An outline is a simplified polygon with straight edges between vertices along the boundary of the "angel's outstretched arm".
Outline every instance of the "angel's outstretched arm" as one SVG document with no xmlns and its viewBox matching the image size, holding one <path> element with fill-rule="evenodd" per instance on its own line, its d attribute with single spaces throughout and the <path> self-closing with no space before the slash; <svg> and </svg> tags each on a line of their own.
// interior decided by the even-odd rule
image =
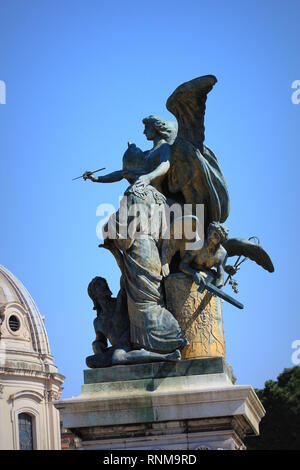
<svg viewBox="0 0 300 470">
<path fill-rule="evenodd" d="M 127 179 L 130 184 L 131 184 L 138 178 L 145 173 L 144 172 L 143 170 L 139 171 L 120 170 L 108 174 L 103 176 L 96 177 L 88 172 L 85 173 L 83 177 L 85 180 L 89 178 L 92 182 L 101 183 L 111 183 L 120 181 L 123 179 Z"/>
<path fill-rule="evenodd" d="M 89 179 L 93 182 L 100 183 L 110 183 L 120 181 L 124 178 L 123 170 L 119 170 L 108 174 L 103 176 L 96 177 L 88 172 L 86 172 L 83 176 L 84 180 Z"/>
</svg>

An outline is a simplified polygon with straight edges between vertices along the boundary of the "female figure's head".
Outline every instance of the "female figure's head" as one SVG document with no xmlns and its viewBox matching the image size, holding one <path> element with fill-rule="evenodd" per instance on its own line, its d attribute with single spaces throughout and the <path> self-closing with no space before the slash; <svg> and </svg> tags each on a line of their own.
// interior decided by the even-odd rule
<svg viewBox="0 0 300 470">
<path fill-rule="evenodd" d="M 166 142 L 171 144 L 175 140 L 177 132 L 177 126 L 175 122 L 165 120 L 158 116 L 151 115 L 145 118 L 142 121 L 145 126 L 144 133 L 147 139 L 153 141 L 157 139 L 161 140 L 165 140 Z"/>
</svg>

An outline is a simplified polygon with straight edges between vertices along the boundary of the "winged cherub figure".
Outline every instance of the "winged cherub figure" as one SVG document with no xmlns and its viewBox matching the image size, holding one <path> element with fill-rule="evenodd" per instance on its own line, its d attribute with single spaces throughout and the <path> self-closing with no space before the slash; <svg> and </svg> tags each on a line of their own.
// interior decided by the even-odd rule
<svg viewBox="0 0 300 470">
<path fill-rule="evenodd" d="M 180 254 L 179 270 L 192 277 L 195 282 L 200 285 L 204 281 L 202 273 L 209 274 L 212 278 L 215 286 L 221 288 L 224 284 L 224 271 L 234 274 L 232 265 L 226 265 L 228 258 L 234 256 L 244 256 L 252 260 L 269 272 L 273 272 L 274 268 L 273 264 L 269 256 L 261 246 L 248 240 L 240 238 L 234 238 L 228 239 L 228 229 L 222 224 L 218 222 L 213 222 L 209 224 L 207 237 L 200 249 L 186 249 L 187 241 L 184 237 L 181 239 L 173 239 L 171 230 L 171 240 L 163 240 L 162 247 L 162 271 L 165 278 L 170 272 L 169 267 L 173 258 L 178 251 Z"/>
<path fill-rule="evenodd" d="M 201 249 L 197 250 L 189 250 L 185 251 L 180 263 L 179 266 L 180 271 L 192 276 L 195 282 L 200 285 L 203 280 L 200 270 L 213 273 L 215 287 L 221 288 L 224 284 L 224 265 L 227 258 L 227 253 L 222 243 L 225 243 L 228 237 L 228 229 L 223 225 L 216 222 L 211 222 L 208 228 L 208 236 Z M 211 271 L 214 267 L 216 271 Z"/>
</svg>

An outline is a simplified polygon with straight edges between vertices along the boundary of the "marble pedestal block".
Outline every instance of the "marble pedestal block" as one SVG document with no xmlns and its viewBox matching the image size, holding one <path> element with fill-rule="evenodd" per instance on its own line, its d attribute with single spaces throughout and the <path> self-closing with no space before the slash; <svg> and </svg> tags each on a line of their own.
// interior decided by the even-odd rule
<svg viewBox="0 0 300 470">
<path fill-rule="evenodd" d="M 247 435 L 257 435 L 259 431 L 259 423 L 264 414 L 264 410 L 252 387 L 248 385 L 234 385 L 230 368 L 225 363 L 223 358 L 215 357 L 180 361 L 176 363 L 157 363 L 126 366 L 115 366 L 104 369 L 92 369 L 84 371 L 84 383 L 80 396 L 73 398 L 57 401 L 55 405 L 60 411 L 64 427 L 70 429 L 78 438 L 78 448 L 113 450 L 119 449 L 142 450 L 154 450 L 241 449 L 245 448 L 242 439 Z"/>
<path fill-rule="evenodd" d="M 188 276 L 183 273 L 176 273 L 168 276 L 164 281 L 165 287 L 167 308 L 174 315 L 182 329 L 190 344 L 181 351 L 182 359 L 189 359 L 207 357 L 225 357 L 225 344 L 222 305 L 221 299 L 213 295 L 206 290 L 200 294 L 199 290 L 199 286 Z"/>
</svg>

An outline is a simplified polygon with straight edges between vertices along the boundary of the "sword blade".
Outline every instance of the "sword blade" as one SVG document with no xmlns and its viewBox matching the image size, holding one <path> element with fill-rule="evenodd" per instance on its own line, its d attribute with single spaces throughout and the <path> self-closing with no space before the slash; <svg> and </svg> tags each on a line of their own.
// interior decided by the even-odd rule
<svg viewBox="0 0 300 470">
<path fill-rule="evenodd" d="M 205 283 L 205 287 L 208 291 L 217 296 L 228 302 L 236 307 L 240 309 L 244 309 L 244 305 L 239 302 L 235 299 L 214 285 L 210 283 Z"/>
</svg>

